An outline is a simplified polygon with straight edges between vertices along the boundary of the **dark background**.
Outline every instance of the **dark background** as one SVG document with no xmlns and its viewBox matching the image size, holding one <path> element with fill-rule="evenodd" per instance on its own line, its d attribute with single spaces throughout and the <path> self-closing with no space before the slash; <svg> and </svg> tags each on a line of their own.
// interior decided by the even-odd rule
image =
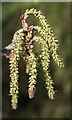
<svg viewBox="0 0 72 120">
<path fill-rule="evenodd" d="M 3 109 L 2 114 L 3 118 L 69 118 L 70 116 L 70 33 L 69 29 L 70 23 L 70 3 L 50 3 L 34 2 L 30 3 L 28 2 L 18 3 L 12 2 L 14 3 L 2 3 L 2 46 L 4 47 L 9 44 L 10 44 L 14 33 L 19 29 L 21 28 L 21 22 L 20 17 L 23 12 L 27 9 L 33 8 L 33 7 L 39 10 L 41 10 L 46 17 L 53 30 L 55 34 L 59 40 L 59 44 L 60 56 L 63 58 L 65 67 L 63 68 L 59 68 L 54 62 L 52 58 L 51 59 L 50 72 L 54 81 L 55 90 L 57 90 L 54 100 L 50 100 L 47 95 L 46 88 L 45 90 L 45 85 L 42 69 L 39 62 L 38 67 L 37 86 L 36 84 L 37 90 L 34 98 L 30 100 L 28 97 L 27 90 L 28 80 L 28 76 L 25 72 L 25 63 L 21 60 L 19 63 L 19 101 L 17 110 L 12 110 L 10 101 L 10 97 L 8 96 L 9 90 L 9 85 L 10 81 L 9 74 L 9 66 L 8 59 L 7 59 L 3 57 L 2 60 L 2 107 Z M 38 25 L 38 21 L 33 17 L 30 17 L 27 22 L 28 22 L 30 26 L 32 24 L 34 25 Z M 36 43 L 35 45 L 35 52 L 38 53 L 40 49 L 38 45 Z"/>
</svg>

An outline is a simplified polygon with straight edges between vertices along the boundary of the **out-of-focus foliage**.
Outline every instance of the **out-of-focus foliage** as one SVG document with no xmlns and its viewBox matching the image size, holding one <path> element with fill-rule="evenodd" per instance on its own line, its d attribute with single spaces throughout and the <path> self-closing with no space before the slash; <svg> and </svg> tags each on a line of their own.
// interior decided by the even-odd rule
<svg viewBox="0 0 72 120">
<path fill-rule="evenodd" d="M 12 3 L 3 3 L 2 8 L 3 8 L 2 11 L 3 18 L 1 19 L 3 20 L 2 29 L 3 35 L 2 33 L 3 42 L 2 40 L 3 47 L 4 47 L 10 43 L 11 43 L 12 38 L 15 31 L 16 32 L 20 27 L 21 29 L 21 22 L 20 17 L 22 13 L 24 13 L 25 10 L 31 8 L 35 8 L 42 11 L 43 13 L 46 17 L 56 36 L 58 37 L 60 46 L 59 45 L 60 53 L 61 57 L 63 57 L 65 66 L 64 68 L 59 68 L 54 62 L 52 58 L 51 59 L 51 63 L 50 68 L 53 80 L 54 78 L 54 83 L 55 88 L 57 91 L 54 100 L 50 100 L 47 96 L 46 90 L 44 86 L 44 82 L 43 73 L 40 63 L 38 63 L 38 71 L 37 86 L 37 90 L 34 98 L 30 100 L 28 97 L 27 92 L 27 85 L 28 77 L 26 73 L 25 72 L 25 64 L 22 60 L 19 64 L 19 71 L 20 75 L 19 82 L 19 100 L 18 109 L 16 110 L 12 110 L 11 108 L 10 101 L 10 97 L 8 96 L 10 79 L 9 76 L 9 66 L 8 61 L 7 59 L 3 57 L 2 62 L 3 67 L 2 74 L 2 78 L 3 84 L 2 82 L 3 90 L 3 105 L 2 103 L 3 109 L 3 117 L 16 118 L 69 118 L 70 116 L 70 37 L 69 30 L 70 22 L 69 18 L 70 12 L 70 3 L 48 3 L 36 2 L 32 3 L 27 2 L 19 3 L 14 2 Z M 33 24 L 34 25 L 38 25 L 38 19 L 37 21 L 34 17 L 30 17 L 27 21 L 29 24 L 29 25 Z M 36 54 L 40 52 L 40 46 L 36 44 L 35 45 L 34 44 L 35 48 L 34 50 Z"/>
</svg>

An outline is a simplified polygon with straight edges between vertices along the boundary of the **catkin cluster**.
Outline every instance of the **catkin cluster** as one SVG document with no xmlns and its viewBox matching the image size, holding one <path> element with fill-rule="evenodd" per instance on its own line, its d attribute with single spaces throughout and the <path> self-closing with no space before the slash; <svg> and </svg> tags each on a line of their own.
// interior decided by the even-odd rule
<svg viewBox="0 0 72 120">
<path fill-rule="evenodd" d="M 18 88 L 19 90 L 18 79 L 19 75 L 18 74 L 18 63 L 20 59 L 20 57 L 22 57 L 25 63 L 26 67 L 26 72 L 29 76 L 28 88 L 28 92 L 29 98 L 33 98 L 36 91 L 36 87 L 37 67 L 37 58 L 35 54 L 34 55 L 33 47 L 34 49 L 33 43 L 34 41 L 40 44 L 41 46 L 41 53 L 38 57 L 40 58 L 42 66 L 44 72 L 44 76 L 46 85 L 47 92 L 50 99 L 54 99 L 54 95 L 55 93 L 53 84 L 54 84 L 50 74 L 49 66 L 50 62 L 50 56 L 51 54 L 56 64 L 61 67 L 64 66 L 64 65 L 58 53 L 58 48 L 59 46 L 57 38 L 55 37 L 53 32 L 50 26 L 47 22 L 47 20 L 44 15 L 43 16 L 41 11 L 37 11 L 36 9 L 32 8 L 31 10 L 27 9 L 22 17 L 21 16 L 22 22 L 22 29 L 18 30 L 14 35 L 12 42 L 12 48 L 9 55 L 7 55 L 7 58 L 9 58 L 10 68 L 10 79 L 11 77 L 10 86 L 10 94 L 12 98 L 11 99 L 11 104 L 13 109 L 15 109 L 17 108 L 18 98 L 18 92 L 19 94 Z M 27 17 L 29 17 L 29 15 L 34 15 L 39 20 L 40 26 L 33 26 L 33 25 L 28 27 L 26 21 Z M 35 34 L 35 30 L 36 31 L 39 33 L 37 37 Z"/>
<path fill-rule="evenodd" d="M 33 8 L 29 10 L 27 9 L 25 13 L 28 14 L 26 15 L 32 14 L 37 18 L 38 18 L 41 25 L 42 26 L 35 26 L 35 27 L 38 31 L 40 33 L 41 37 L 45 38 L 44 39 L 47 43 L 50 49 L 50 51 L 54 60 L 57 64 L 57 65 L 61 67 L 61 66 L 65 66 L 64 65 L 57 52 L 58 52 L 58 48 L 59 44 L 58 43 L 58 39 L 54 36 L 53 31 L 50 26 L 47 22 L 47 20 L 44 15 L 43 16 L 41 11 L 37 11 L 37 10 Z"/>
</svg>

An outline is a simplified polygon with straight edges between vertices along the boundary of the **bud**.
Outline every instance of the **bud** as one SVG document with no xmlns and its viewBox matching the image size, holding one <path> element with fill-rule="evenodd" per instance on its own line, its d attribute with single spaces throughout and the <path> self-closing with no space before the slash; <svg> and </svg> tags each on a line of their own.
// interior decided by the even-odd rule
<svg viewBox="0 0 72 120">
<path fill-rule="evenodd" d="M 28 88 L 28 94 L 30 99 L 32 99 L 34 96 L 36 89 L 35 87 L 34 89 Z"/>
<path fill-rule="evenodd" d="M 13 43 L 9 44 L 9 45 L 5 47 L 5 49 L 10 50 L 14 49 L 13 48 Z"/>
</svg>

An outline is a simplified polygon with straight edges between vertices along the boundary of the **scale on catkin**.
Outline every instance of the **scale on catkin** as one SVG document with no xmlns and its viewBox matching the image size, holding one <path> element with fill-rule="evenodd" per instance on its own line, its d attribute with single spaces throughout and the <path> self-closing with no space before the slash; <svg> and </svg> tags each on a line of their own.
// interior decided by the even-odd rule
<svg viewBox="0 0 72 120">
<path fill-rule="evenodd" d="M 47 22 L 47 20 L 44 15 L 43 15 L 41 11 L 35 10 L 37 9 L 31 8 L 33 9 L 27 9 L 23 15 L 22 13 L 21 20 L 22 24 L 22 28 L 15 32 L 14 37 L 13 35 L 12 43 L 5 47 L 5 49 L 8 51 L 4 54 L 3 55 L 7 58 L 9 59 L 10 77 L 11 78 L 10 85 L 9 95 L 11 96 L 11 104 L 13 109 L 15 109 L 17 108 L 18 100 L 19 89 L 18 80 L 19 76 L 18 72 L 19 72 L 18 68 L 18 64 L 20 59 L 20 57 L 22 57 L 24 62 L 25 62 L 26 68 L 26 72 L 29 76 L 28 89 L 28 94 L 30 99 L 32 99 L 33 98 L 36 91 L 36 87 L 37 67 L 37 61 L 38 57 L 41 61 L 42 66 L 44 73 L 45 85 L 47 90 L 48 96 L 50 99 L 54 99 L 54 95 L 55 93 L 53 85 L 54 84 L 49 71 L 50 58 L 50 54 L 52 56 L 55 62 L 59 67 L 63 67 L 64 65 L 61 58 L 60 57 L 58 53 L 58 46 L 59 46 L 57 38 L 54 35 L 52 30 L 50 26 Z M 28 22 L 27 24 L 26 19 L 31 15 L 33 15 L 39 20 L 40 26 L 28 26 Z M 34 47 L 33 43 L 34 41 L 40 44 L 41 46 L 41 54 L 39 56 L 36 56 L 33 51 Z M 35 33 L 36 32 L 38 32 L 39 33 L 37 37 Z"/>
</svg>

